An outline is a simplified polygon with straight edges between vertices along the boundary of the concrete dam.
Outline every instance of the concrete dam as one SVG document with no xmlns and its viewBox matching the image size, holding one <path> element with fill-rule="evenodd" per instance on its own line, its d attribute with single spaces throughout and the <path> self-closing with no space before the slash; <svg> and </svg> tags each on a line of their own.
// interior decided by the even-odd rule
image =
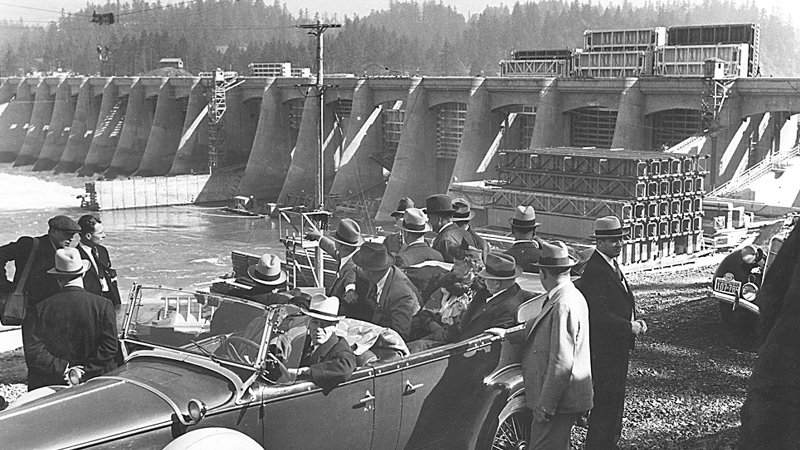
<svg viewBox="0 0 800 450">
<path fill-rule="evenodd" d="M 300 203 L 313 197 L 315 191 L 320 107 L 324 108 L 324 158 L 326 203 L 379 198 L 377 220 L 387 220 L 402 196 L 421 203 L 429 194 L 447 192 L 453 183 L 497 178 L 497 155 L 504 150 L 575 147 L 605 152 L 613 149 L 691 152 L 708 155 L 708 189 L 725 184 L 759 163 L 793 149 L 797 142 L 797 115 L 800 111 L 800 78 L 741 78 L 731 81 L 721 98 L 714 131 L 698 138 L 709 82 L 700 78 L 662 77 L 620 78 L 358 77 L 329 75 L 324 105 L 301 85 L 314 80 L 294 77 L 239 77 L 242 83 L 227 93 L 224 134 L 226 153 L 220 171 L 236 172 L 230 193 L 286 204 Z M 0 92 L 0 161 L 39 170 L 97 178 L 176 176 L 209 172 L 208 79 L 197 77 L 30 77 L 1 79 Z"/>
</svg>

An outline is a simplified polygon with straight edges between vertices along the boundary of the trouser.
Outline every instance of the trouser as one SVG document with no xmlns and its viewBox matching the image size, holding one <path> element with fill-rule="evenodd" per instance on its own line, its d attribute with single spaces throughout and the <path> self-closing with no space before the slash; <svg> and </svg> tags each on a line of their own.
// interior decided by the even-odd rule
<svg viewBox="0 0 800 450">
<path fill-rule="evenodd" d="M 570 440 L 572 425 L 575 423 L 576 413 L 559 413 L 550 418 L 547 422 L 539 422 L 533 421 L 531 432 L 530 450 L 570 450 Z"/>
<path fill-rule="evenodd" d="M 585 450 L 608 450 L 617 448 L 617 444 L 621 435 L 626 383 L 629 359 L 629 352 L 626 348 L 624 352 L 616 352 L 610 355 L 604 354 L 592 355 L 592 376 L 594 388 L 594 406 L 589 416 Z"/>
<path fill-rule="evenodd" d="M 740 412 L 742 424 L 739 439 L 739 450 L 773 450 L 796 449 L 800 440 L 800 405 L 790 399 L 798 399 L 798 391 L 782 387 L 777 388 L 749 391 L 745 402 Z"/>
</svg>

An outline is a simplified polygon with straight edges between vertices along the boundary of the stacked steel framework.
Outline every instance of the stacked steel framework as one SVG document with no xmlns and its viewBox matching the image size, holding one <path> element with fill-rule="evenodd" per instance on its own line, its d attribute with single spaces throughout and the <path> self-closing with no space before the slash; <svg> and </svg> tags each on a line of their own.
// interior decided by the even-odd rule
<svg viewBox="0 0 800 450">
<path fill-rule="evenodd" d="M 673 155 L 651 152 L 565 148 L 526 150 L 504 150 L 499 155 L 499 182 L 497 187 L 484 190 L 486 196 L 482 202 L 484 207 L 512 209 L 519 205 L 531 205 L 539 212 L 583 221 L 609 215 L 617 215 L 631 230 L 629 238 L 625 243 L 622 260 L 626 264 L 649 261 L 662 257 L 699 251 L 702 240 L 702 219 L 705 169 L 703 156 Z M 582 238 L 586 236 L 570 236 L 570 230 L 565 226 L 564 236 Z"/>
</svg>

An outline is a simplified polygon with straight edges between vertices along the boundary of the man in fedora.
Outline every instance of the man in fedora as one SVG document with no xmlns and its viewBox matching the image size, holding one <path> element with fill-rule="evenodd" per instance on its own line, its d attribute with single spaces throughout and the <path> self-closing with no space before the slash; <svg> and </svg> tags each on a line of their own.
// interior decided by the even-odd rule
<svg viewBox="0 0 800 450">
<path fill-rule="evenodd" d="M 513 217 L 509 220 L 514 238 L 513 244 L 505 253 L 514 257 L 518 264 L 522 267 L 525 272 L 532 273 L 538 273 L 539 270 L 537 265 L 541 251 L 541 242 L 536 235 L 536 229 L 540 224 L 536 222 L 535 209 L 531 206 L 524 206 L 520 205 L 515 209 Z"/>
<path fill-rule="evenodd" d="M 426 208 L 422 211 L 427 214 L 432 228 L 434 232 L 438 233 L 431 246 L 442 255 L 443 261 L 452 263 L 453 261 L 450 251 L 451 248 L 460 246 L 461 242 L 465 237 L 463 231 L 451 220 L 455 211 L 452 204 L 452 200 L 449 196 L 442 194 L 437 194 L 431 196 L 426 199 Z"/>
<path fill-rule="evenodd" d="M 589 417 L 587 437 L 585 446 L 587 450 L 616 448 L 621 434 L 625 392 L 630 350 L 634 347 L 635 337 L 647 331 L 645 320 L 635 318 L 635 301 L 634 296 L 615 259 L 621 254 L 623 240 L 628 234 L 617 217 L 608 216 L 595 220 L 593 237 L 596 241 L 596 250 L 586 263 L 582 278 L 577 284 L 587 301 L 590 317 L 590 335 L 592 370 L 594 385 L 594 407 Z"/>
<path fill-rule="evenodd" d="M 50 385 L 65 385 L 69 370 L 75 368 L 83 380 L 101 375 L 115 368 L 114 358 L 118 349 L 116 318 L 113 305 L 109 299 L 87 292 L 83 287 L 83 276 L 89 270 L 90 262 L 82 259 L 77 249 L 69 247 L 55 250 L 54 267 L 46 272 L 54 277 L 61 288 L 61 292 L 35 305 L 36 313 L 31 315 L 32 326 L 25 340 L 24 349 L 28 372 L 28 390 Z"/>
<path fill-rule="evenodd" d="M 443 261 L 442 257 L 440 253 L 432 248 L 424 239 L 424 234 L 432 229 L 424 213 L 420 209 L 414 208 L 405 209 L 402 219 L 398 225 L 398 229 L 402 232 L 405 243 L 400 249 L 395 256 L 395 265 L 403 269 L 427 261 Z"/>
<path fill-rule="evenodd" d="M 520 304 L 533 297 L 533 293 L 524 290 L 515 282 L 523 271 L 516 263 L 513 257 L 500 253 L 490 252 L 487 256 L 484 268 L 478 275 L 485 280 L 485 287 L 476 292 L 470 304 L 461 317 L 459 326 L 447 329 L 446 341 L 451 342 L 456 342 L 480 335 L 488 329 L 493 327 L 506 328 L 516 324 L 517 310 Z"/>
<path fill-rule="evenodd" d="M 569 255 L 567 246 L 562 242 L 558 241 L 551 244 L 542 241 L 542 251 L 537 264 L 542 285 L 547 291 L 547 297 L 540 313 L 525 325 L 525 338 L 522 356 L 522 368 L 526 402 L 533 413 L 530 448 L 543 450 L 558 449 L 569 450 L 571 430 L 577 416 L 591 410 L 593 402 L 588 309 L 584 297 L 570 280 L 570 269 L 578 262 Z"/>
<path fill-rule="evenodd" d="M 13 290 L 13 286 L 8 281 L 5 269 L 6 263 L 14 261 L 16 269 L 13 282 L 18 283 L 31 251 L 35 239 L 39 242 L 25 285 L 28 302 L 27 307 L 28 313 L 33 312 L 36 304 L 58 293 L 60 289 L 58 281 L 46 272 L 54 267 L 55 253 L 57 249 L 76 246 L 79 241 L 80 226 L 70 217 L 62 215 L 57 215 L 48 220 L 49 228 L 47 234 L 35 238 L 26 236 L 21 237 L 16 241 L 0 247 L 0 269 L 2 273 L 0 280 L 0 290 Z"/>
<path fill-rule="evenodd" d="M 456 210 L 453 214 L 452 221 L 461 228 L 463 235 L 469 246 L 480 249 L 484 260 L 489 251 L 489 245 L 482 237 L 478 235 L 470 225 L 470 221 L 474 218 L 475 213 L 471 208 L 470 202 L 463 198 L 457 198 L 453 200 L 453 206 Z"/>
<path fill-rule="evenodd" d="M 91 265 L 90 269 L 84 277 L 84 287 L 88 291 L 110 299 L 116 308 L 121 302 L 118 286 L 116 270 L 112 268 L 108 250 L 102 243 L 106 236 L 103 225 L 100 219 L 93 215 L 84 215 L 79 218 L 78 224 L 81 228 L 80 235 L 80 242 L 77 247 L 83 259 L 90 261 Z"/>
<path fill-rule="evenodd" d="M 385 237 L 383 242 L 390 254 L 396 254 L 401 249 L 404 244 L 408 242 L 404 240 L 404 236 L 402 230 L 400 230 L 400 225 L 403 219 L 404 213 L 408 208 L 414 208 L 414 203 L 412 199 L 405 197 L 398 202 L 397 210 L 391 214 L 395 221 L 395 225 L 398 231 L 387 235 Z"/>
<path fill-rule="evenodd" d="M 309 233 L 308 238 L 319 241 L 320 248 L 337 260 L 338 264 L 337 277 L 327 291 L 328 296 L 334 296 L 344 301 L 346 307 L 357 303 L 356 284 L 356 267 L 352 260 L 354 254 L 364 242 L 359 225 L 353 219 L 345 218 L 340 221 L 334 234 L 330 237 L 324 236 L 316 230 Z"/>
<path fill-rule="evenodd" d="M 361 273 L 368 283 L 369 288 L 367 293 L 360 302 L 371 313 L 367 320 L 375 324 L 393 329 L 405 339 L 409 336 L 412 316 L 420 309 L 417 290 L 405 274 L 394 265 L 395 260 L 382 244 L 368 242 L 363 244 L 353 258 L 353 262 L 361 269 Z"/>
<path fill-rule="evenodd" d="M 287 368 L 288 373 L 298 378 L 311 380 L 315 384 L 325 389 L 331 389 L 348 380 L 356 368 L 356 357 L 345 339 L 335 334 L 338 322 L 344 317 L 339 316 L 339 299 L 335 297 L 328 297 L 322 294 L 315 294 L 312 298 L 308 311 L 303 311 L 310 319 L 302 357 L 298 368 Z"/>
</svg>

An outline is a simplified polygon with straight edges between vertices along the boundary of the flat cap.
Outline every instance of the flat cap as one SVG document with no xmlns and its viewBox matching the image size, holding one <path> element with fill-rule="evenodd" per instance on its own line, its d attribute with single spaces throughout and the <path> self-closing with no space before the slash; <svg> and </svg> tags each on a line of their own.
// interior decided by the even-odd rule
<svg viewBox="0 0 800 450">
<path fill-rule="evenodd" d="M 48 220 L 48 224 L 51 229 L 54 229 L 67 232 L 81 232 L 81 227 L 74 220 L 67 216 L 63 215 L 57 215 Z"/>
</svg>

